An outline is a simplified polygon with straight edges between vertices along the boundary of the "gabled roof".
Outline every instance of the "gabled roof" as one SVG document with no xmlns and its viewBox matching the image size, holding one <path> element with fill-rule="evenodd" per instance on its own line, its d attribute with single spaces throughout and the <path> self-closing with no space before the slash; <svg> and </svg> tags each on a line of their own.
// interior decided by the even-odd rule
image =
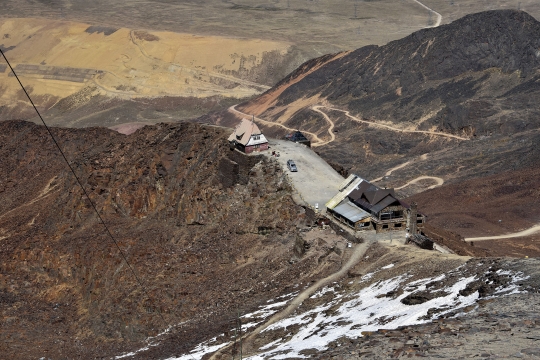
<svg viewBox="0 0 540 360">
<path fill-rule="evenodd" d="M 377 188 L 379 189 L 373 190 L 371 189 L 364 193 L 370 204 L 376 204 L 389 195 L 395 198 L 395 194 L 393 189 L 381 189 Z"/>
<path fill-rule="evenodd" d="M 359 185 L 357 189 L 353 190 L 348 196 L 353 203 L 373 213 L 377 213 L 386 207 L 395 203 L 403 205 L 396 197 L 394 189 L 381 189 L 374 185 L 366 181 L 362 181 Z"/>
<path fill-rule="evenodd" d="M 250 140 L 252 135 L 259 135 L 262 133 L 258 127 L 252 120 L 242 119 L 241 123 L 238 125 L 228 139 L 230 141 L 235 141 L 245 146 L 247 145 Z"/>
</svg>

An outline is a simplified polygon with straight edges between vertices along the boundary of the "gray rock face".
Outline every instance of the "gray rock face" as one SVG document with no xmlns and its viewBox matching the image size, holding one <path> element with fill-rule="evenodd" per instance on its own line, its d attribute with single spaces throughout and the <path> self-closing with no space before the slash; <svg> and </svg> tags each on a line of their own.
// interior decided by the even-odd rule
<svg viewBox="0 0 540 360">
<path fill-rule="evenodd" d="M 532 76 L 540 64 L 540 23 L 525 12 L 502 10 L 469 15 L 448 25 L 422 30 L 381 47 L 369 46 L 361 48 L 323 66 L 283 92 L 277 105 L 284 105 L 304 96 L 308 97 L 319 93 L 333 103 L 346 105 L 354 112 L 361 112 L 371 116 L 376 108 L 380 119 L 382 107 L 392 104 L 394 111 L 385 113 L 401 120 L 409 117 L 411 108 L 422 107 L 439 102 L 448 105 L 448 119 L 463 118 L 469 111 L 486 116 L 490 111 L 485 104 L 477 109 L 462 108 L 456 105 L 475 96 L 492 75 L 484 72 L 492 68 L 507 75 L 517 71 L 522 79 Z M 512 90 L 512 84 L 508 83 L 504 92 Z"/>
</svg>

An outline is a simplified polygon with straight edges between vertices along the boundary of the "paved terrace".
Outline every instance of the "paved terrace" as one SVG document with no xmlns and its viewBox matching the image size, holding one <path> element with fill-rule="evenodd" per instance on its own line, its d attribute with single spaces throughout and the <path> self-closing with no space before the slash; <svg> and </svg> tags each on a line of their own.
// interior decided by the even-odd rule
<svg viewBox="0 0 540 360">
<path fill-rule="evenodd" d="M 326 211 L 325 203 L 333 197 L 338 191 L 339 184 L 345 179 L 312 150 L 304 145 L 285 140 L 269 139 L 270 149 L 261 153 L 271 157 L 272 151 L 279 152 L 278 162 L 283 166 L 287 173 L 291 182 L 301 198 L 307 203 L 314 207 L 317 203 L 321 212 Z M 286 163 L 290 158 L 297 164 L 298 172 L 291 172 L 286 168 Z"/>
</svg>

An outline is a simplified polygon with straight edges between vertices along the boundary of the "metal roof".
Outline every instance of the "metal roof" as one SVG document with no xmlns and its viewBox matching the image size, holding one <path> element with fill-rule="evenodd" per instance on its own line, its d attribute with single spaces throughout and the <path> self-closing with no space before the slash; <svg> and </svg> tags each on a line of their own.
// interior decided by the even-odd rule
<svg viewBox="0 0 540 360">
<path fill-rule="evenodd" d="M 354 223 L 360 220 L 370 217 L 370 214 L 348 201 L 342 203 L 334 208 L 332 211 L 346 218 Z"/>
<path fill-rule="evenodd" d="M 326 207 L 332 209 L 344 200 L 344 199 L 364 180 L 358 177 L 355 177 L 345 188 L 341 189 L 340 190 L 335 196 L 326 203 Z"/>
<path fill-rule="evenodd" d="M 242 119 L 241 123 L 236 127 L 234 132 L 229 136 L 228 141 L 236 141 L 242 145 L 247 146 L 250 140 L 252 135 L 257 135 L 261 134 L 262 135 L 260 130 L 256 124 L 252 121 L 246 119 Z"/>
</svg>

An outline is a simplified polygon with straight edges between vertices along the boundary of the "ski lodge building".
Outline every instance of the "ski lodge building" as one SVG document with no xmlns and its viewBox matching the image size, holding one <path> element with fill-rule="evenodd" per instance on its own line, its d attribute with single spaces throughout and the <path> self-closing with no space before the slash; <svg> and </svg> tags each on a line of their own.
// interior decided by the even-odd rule
<svg viewBox="0 0 540 360">
<path fill-rule="evenodd" d="M 408 229 L 416 231 L 416 229 L 421 228 L 425 222 L 425 216 L 417 213 L 416 208 L 408 205 L 397 198 L 393 189 L 382 189 L 359 177 L 357 175 L 351 174 L 339 187 L 339 192 L 326 204 L 327 212 L 339 221 L 356 230 L 371 230 L 375 229 L 378 232 L 390 230 L 403 230 Z"/>
<path fill-rule="evenodd" d="M 267 140 L 253 120 L 242 119 L 241 123 L 238 125 L 228 139 L 231 145 L 241 151 L 247 154 L 260 151 L 267 150 L 269 146 Z"/>
</svg>

